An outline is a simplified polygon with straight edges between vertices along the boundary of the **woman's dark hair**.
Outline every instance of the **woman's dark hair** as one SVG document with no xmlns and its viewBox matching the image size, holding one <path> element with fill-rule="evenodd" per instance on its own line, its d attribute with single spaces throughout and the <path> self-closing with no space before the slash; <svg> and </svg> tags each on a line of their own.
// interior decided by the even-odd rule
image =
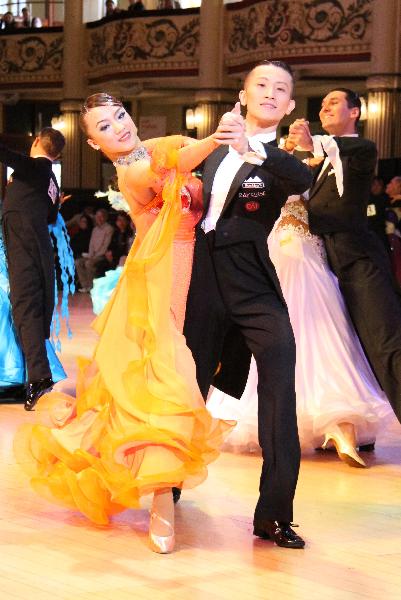
<svg viewBox="0 0 401 600">
<path fill-rule="evenodd" d="M 107 106 L 112 106 L 123 107 L 122 101 L 107 93 L 95 93 L 88 97 L 85 101 L 81 109 L 79 117 L 79 124 L 83 132 L 86 134 L 88 133 L 86 124 L 85 119 L 86 114 L 92 109 L 96 107 Z"/>
<path fill-rule="evenodd" d="M 87 229 L 90 230 L 93 228 L 93 223 L 92 219 L 85 214 L 82 214 L 79 220 L 80 222 L 83 218 L 85 220 L 87 225 Z"/>
</svg>

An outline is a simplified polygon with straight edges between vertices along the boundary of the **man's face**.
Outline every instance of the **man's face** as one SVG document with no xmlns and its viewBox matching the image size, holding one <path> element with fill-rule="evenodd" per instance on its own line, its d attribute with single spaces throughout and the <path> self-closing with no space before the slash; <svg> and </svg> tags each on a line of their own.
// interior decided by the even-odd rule
<svg viewBox="0 0 401 600">
<path fill-rule="evenodd" d="M 323 129 L 327 131 L 330 135 L 337 135 L 339 136 L 355 130 L 355 121 L 359 114 L 359 109 L 356 107 L 349 108 L 348 106 L 345 92 L 339 91 L 332 91 L 323 99 L 321 108 L 319 115 Z"/>
<path fill-rule="evenodd" d="M 95 217 L 96 225 L 101 226 L 106 222 L 106 218 L 103 212 L 99 211 L 97 211 L 95 215 Z"/>
<path fill-rule="evenodd" d="M 378 179 L 374 179 L 372 182 L 371 187 L 371 193 L 374 195 L 379 195 L 383 193 L 384 189 L 384 185 L 382 180 Z"/>
<path fill-rule="evenodd" d="M 295 101 L 291 98 L 292 92 L 293 82 L 289 73 L 281 68 L 273 65 L 258 65 L 248 76 L 245 85 L 245 89 L 240 92 L 240 98 L 241 104 L 247 108 L 247 116 L 259 122 L 263 127 L 267 127 L 277 125 L 284 116 L 290 114 L 295 106 Z"/>
<path fill-rule="evenodd" d="M 386 193 L 392 198 L 401 195 L 401 177 L 396 177 L 392 178 L 386 187 Z"/>
</svg>

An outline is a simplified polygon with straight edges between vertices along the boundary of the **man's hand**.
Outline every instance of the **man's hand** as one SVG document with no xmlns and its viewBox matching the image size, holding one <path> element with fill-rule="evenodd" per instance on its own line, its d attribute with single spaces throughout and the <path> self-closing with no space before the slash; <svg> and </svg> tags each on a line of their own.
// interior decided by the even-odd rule
<svg viewBox="0 0 401 600">
<path fill-rule="evenodd" d="M 296 148 L 305 151 L 313 151 L 313 143 L 311 134 L 309 128 L 309 122 L 304 119 L 297 119 L 289 126 L 289 134 L 286 140 L 285 145 L 285 150 L 291 151 Z"/>
<path fill-rule="evenodd" d="M 61 192 L 60 197 L 60 205 L 64 203 L 65 201 L 69 200 L 72 196 L 71 194 L 67 195 L 64 194 L 64 192 Z"/>
<path fill-rule="evenodd" d="M 216 144 L 221 145 L 230 145 L 240 154 L 247 152 L 249 148 L 248 139 L 245 134 L 245 121 L 240 112 L 240 103 L 237 102 L 231 112 L 226 112 L 221 118 L 217 130 L 212 136 Z"/>
</svg>

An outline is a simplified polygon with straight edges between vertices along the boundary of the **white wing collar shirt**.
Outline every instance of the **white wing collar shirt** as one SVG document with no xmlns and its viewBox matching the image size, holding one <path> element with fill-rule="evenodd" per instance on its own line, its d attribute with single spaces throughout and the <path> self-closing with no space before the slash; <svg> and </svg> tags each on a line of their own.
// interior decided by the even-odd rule
<svg viewBox="0 0 401 600">
<path fill-rule="evenodd" d="M 325 157 L 323 164 L 317 179 L 318 181 L 330 163 L 333 168 L 336 180 L 337 188 L 340 196 L 343 196 L 343 169 L 338 146 L 333 136 L 327 135 L 312 135 L 313 147 L 313 153 L 314 157 Z M 358 137 L 358 134 L 348 134 L 340 137 Z"/>
<path fill-rule="evenodd" d="M 238 171 L 245 161 L 243 157 L 235 150 L 230 145 L 229 151 L 218 167 L 214 177 L 210 202 L 207 214 L 202 224 L 205 233 L 215 229 L 233 180 Z M 266 152 L 263 144 L 276 140 L 276 131 L 263 134 L 257 134 L 248 138 L 249 144 L 253 151 L 266 158 Z"/>
</svg>

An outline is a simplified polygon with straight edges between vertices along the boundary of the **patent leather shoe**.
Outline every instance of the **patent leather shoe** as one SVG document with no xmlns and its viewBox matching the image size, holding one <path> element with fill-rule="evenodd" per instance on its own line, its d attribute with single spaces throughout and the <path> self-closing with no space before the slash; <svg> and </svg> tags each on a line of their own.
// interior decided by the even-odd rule
<svg viewBox="0 0 401 600">
<path fill-rule="evenodd" d="M 291 527 L 292 523 L 267 520 L 260 521 L 256 520 L 254 522 L 254 535 L 262 539 L 273 541 L 278 546 L 287 548 L 300 549 L 304 548 L 305 542 Z"/>
<path fill-rule="evenodd" d="M 359 452 L 374 452 L 375 448 L 375 442 L 370 442 L 372 443 L 362 444 L 364 445 L 359 445 Z"/>
<path fill-rule="evenodd" d="M 21 385 L 11 386 L 4 388 L 0 390 L 0 404 L 3 400 L 11 403 L 23 403 L 26 398 L 26 390 L 25 385 Z"/>
<path fill-rule="evenodd" d="M 54 385 L 53 379 L 49 378 L 45 378 L 38 381 L 28 383 L 26 390 L 26 397 L 24 406 L 25 410 L 29 411 L 33 410 L 40 397 L 46 393 L 51 391 Z"/>
</svg>

